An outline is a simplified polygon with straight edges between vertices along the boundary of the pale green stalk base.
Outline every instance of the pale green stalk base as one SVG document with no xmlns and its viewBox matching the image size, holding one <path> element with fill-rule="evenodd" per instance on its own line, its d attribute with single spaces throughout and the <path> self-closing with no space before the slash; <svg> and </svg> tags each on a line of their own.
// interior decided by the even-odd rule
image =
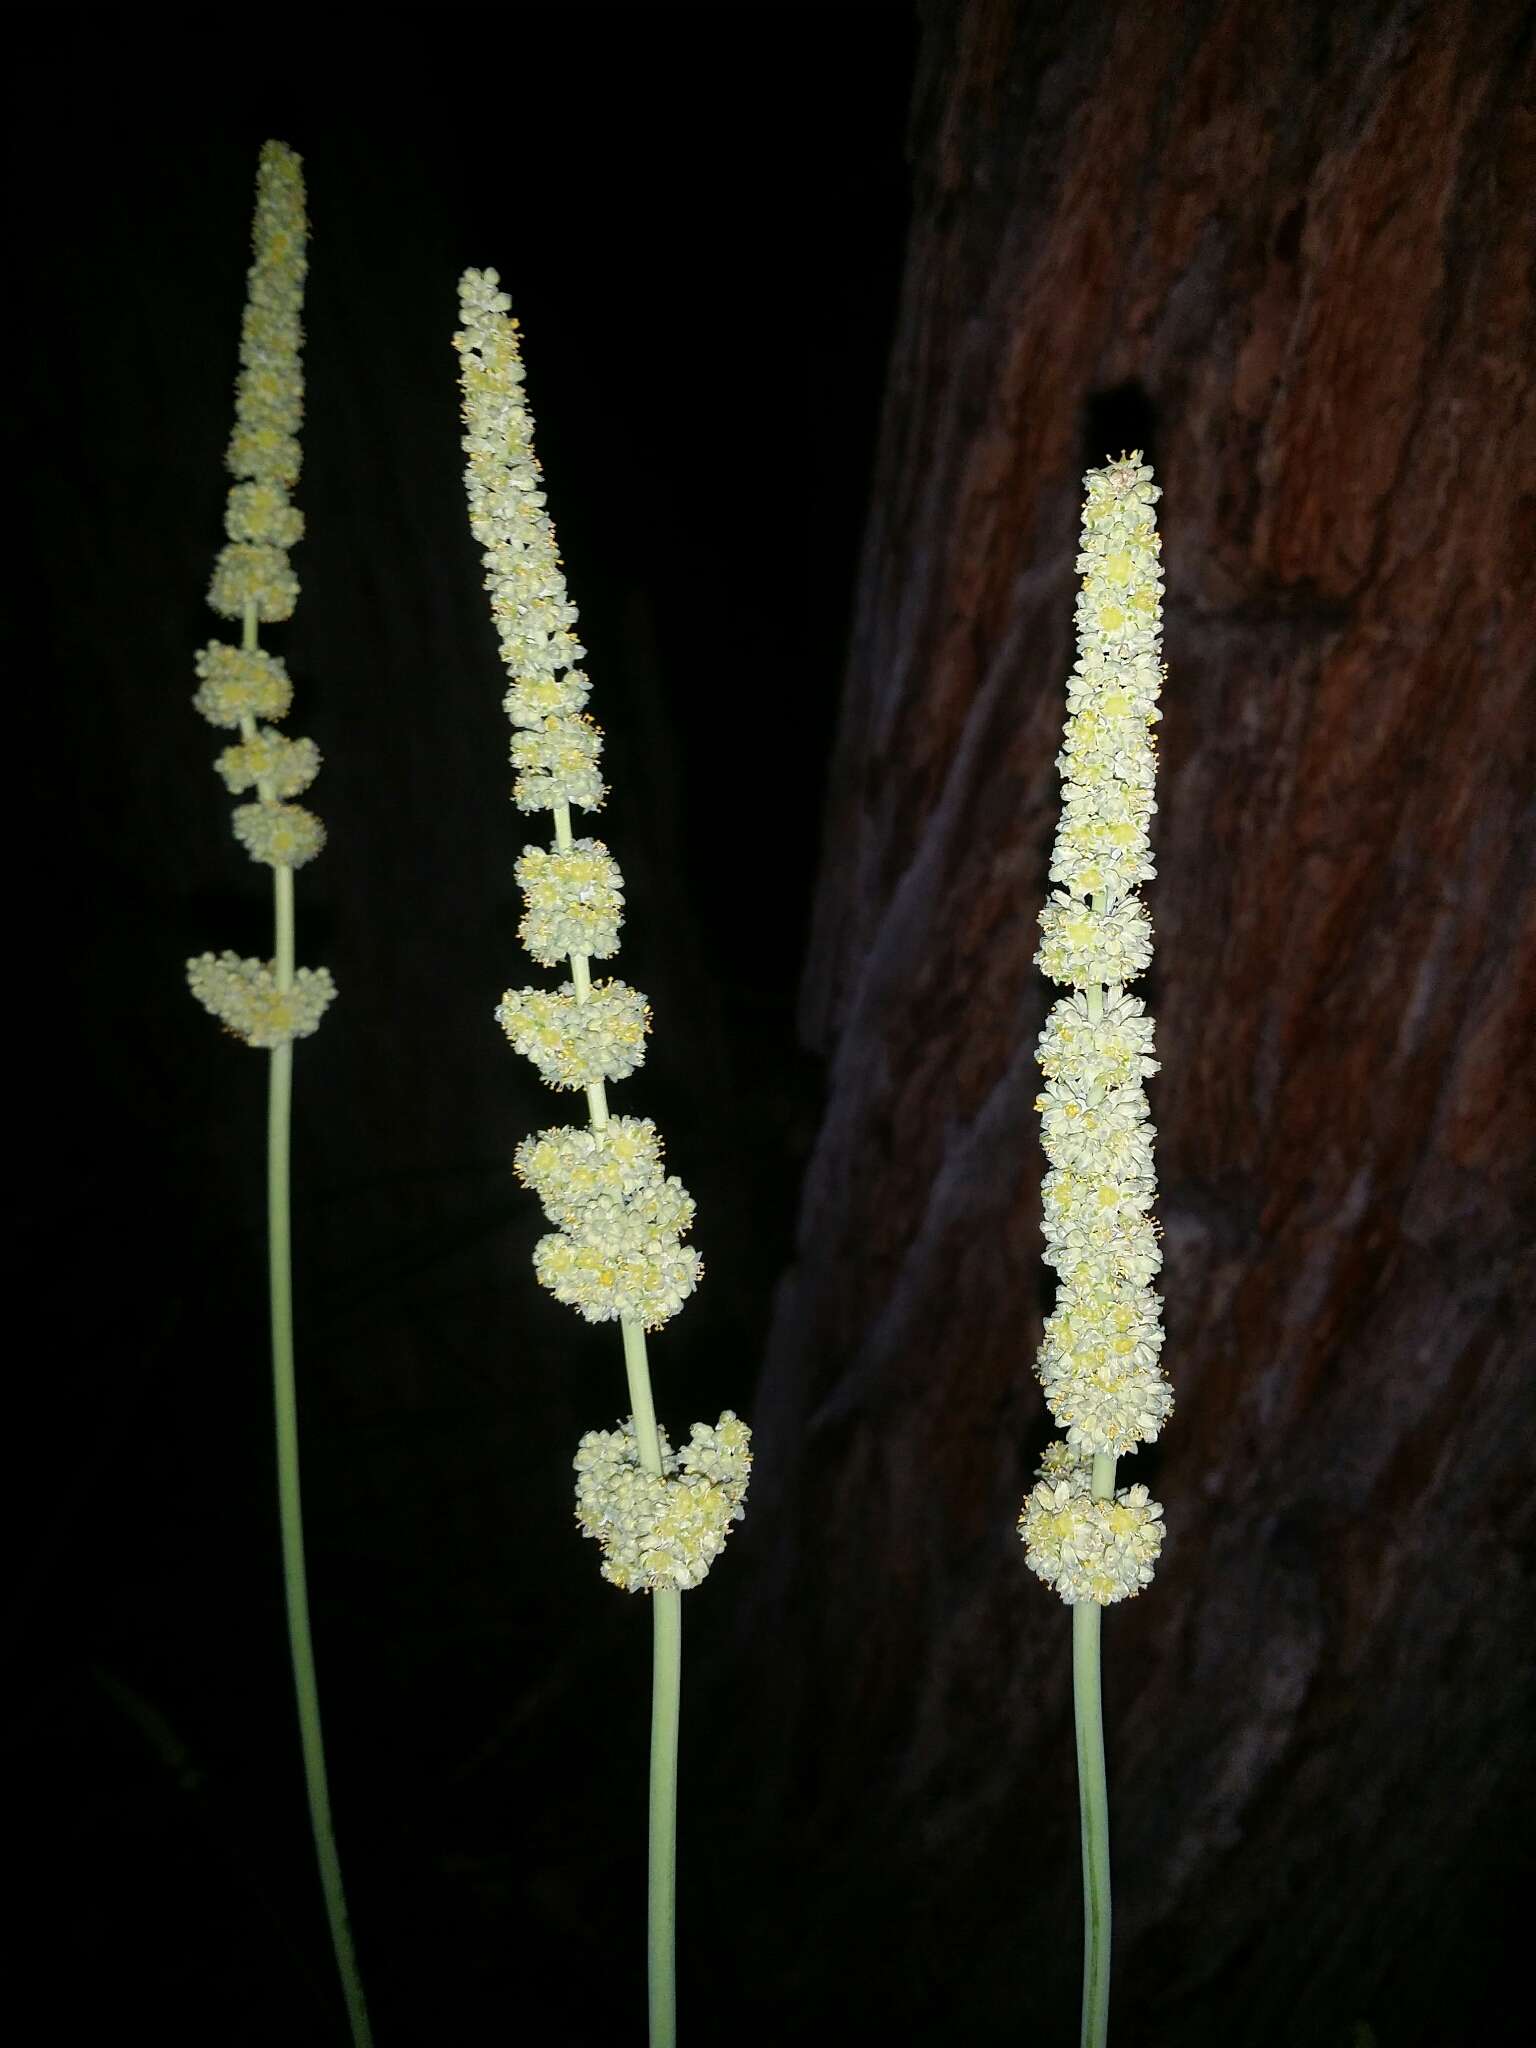
<svg viewBox="0 0 1536 2048">
<path fill-rule="evenodd" d="M 649 2048 L 676 2048 L 675 1897 L 677 1767 L 680 1716 L 681 1588 L 652 1591 L 653 1641 L 652 1719 L 649 1780 L 648 1879 L 648 1984 Z M 638 1452 L 643 1469 L 656 1477 L 663 1472 L 643 1326 L 633 1318 L 620 1318 L 625 1364 Z M 591 1124 L 601 1130 L 609 1119 L 604 1083 L 597 1081 L 586 1088 Z M 577 1001 L 586 1001 L 591 987 L 588 956 L 573 953 L 569 958 Z M 572 843 L 569 807 L 564 803 L 553 806 L 556 849 L 568 851 Z"/>
<path fill-rule="evenodd" d="M 290 1175 L 291 1098 L 293 1045 L 291 1040 L 273 1048 L 270 1057 L 268 1135 L 269 1293 L 281 1535 L 289 1638 L 310 1817 L 334 1952 L 347 2006 L 354 2048 L 373 2048 L 371 2031 L 351 1938 L 331 1815 L 309 1612 L 303 1535 L 293 1338 Z M 295 955 L 293 869 L 274 868 L 275 978 L 279 989 L 292 988 Z M 247 607 L 245 641 L 254 646 L 254 611 Z"/>
<path fill-rule="evenodd" d="M 650 1595 L 653 1618 L 653 1674 L 649 1798 L 648 1924 L 648 1999 L 650 2048 L 676 2048 L 675 1901 L 677 1766 L 680 1715 L 681 1589 L 659 1589 Z M 643 1327 L 631 1318 L 621 1320 L 627 1374 L 641 1465 L 657 1476 L 662 1470 Z"/>
<path fill-rule="evenodd" d="M 1080 2048 L 1105 2048 L 1107 2037 L 1111 1952 L 1112 1914 L 1106 1775 L 1101 1702 L 1100 1657 L 1102 1608 L 1092 1600 L 1072 1606 L 1074 1706 L 1079 1785 L 1084 1907 L 1084 1956 Z M 1111 1499 L 1114 1491 L 1115 1459 L 1101 1453 L 1093 1459 L 1092 1490 L 1095 1499 Z"/>
</svg>

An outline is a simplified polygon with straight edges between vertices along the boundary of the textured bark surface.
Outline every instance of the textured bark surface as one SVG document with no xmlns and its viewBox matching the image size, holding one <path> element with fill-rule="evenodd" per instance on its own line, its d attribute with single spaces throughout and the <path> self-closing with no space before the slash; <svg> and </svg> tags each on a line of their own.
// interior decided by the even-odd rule
<svg viewBox="0 0 1536 2048">
<path fill-rule="evenodd" d="M 1117 2031 L 1133 2043 L 1348 2043 L 1365 2020 L 1385 2044 L 1471 2039 L 1487 1999 L 1521 1763 L 1531 1538 L 1530 1281 L 1533 977 L 1531 632 L 1533 135 L 1528 17 L 1515 5 L 1044 8 L 929 4 L 913 129 L 917 201 L 830 799 L 802 1024 L 829 1064 L 826 1108 L 759 1402 L 757 1641 L 775 1635 L 768 1806 L 814 1813 L 795 1853 L 823 1874 L 799 1927 L 778 1925 L 807 1998 L 839 1982 L 872 2027 L 950 2023 L 949 2039 L 1066 2038 L 1074 2026 L 1078 1896 L 1067 1614 L 1027 1573 L 1012 1523 L 1049 1425 L 1030 1369 L 1043 1315 L 1034 1043 L 1050 993 L 1031 962 L 1055 813 L 1081 469 L 1137 444 L 1157 463 L 1168 590 L 1152 973 L 1166 1329 L 1178 1409 L 1158 1448 L 1120 1467 L 1165 1500 L 1170 1539 L 1149 1595 L 1105 1618 L 1105 1674 L 1117 1895 Z M 827 1909 L 842 1888 L 889 1904 L 866 1941 Z"/>
</svg>

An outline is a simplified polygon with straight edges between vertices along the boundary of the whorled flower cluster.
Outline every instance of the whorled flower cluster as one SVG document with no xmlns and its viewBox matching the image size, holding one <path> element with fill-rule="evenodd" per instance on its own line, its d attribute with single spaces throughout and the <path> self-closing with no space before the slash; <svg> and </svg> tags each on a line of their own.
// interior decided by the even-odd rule
<svg viewBox="0 0 1536 2048">
<path fill-rule="evenodd" d="M 703 1276 L 699 1254 L 681 1241 L 692 1225 L 695 1204 L 680 1181 L 663 1173 L 660 1139 L 650 1121 L 608 1115 L 605 1084 L 629 1077 L 642 1063 L 651 1012 L 644 996 L 617 979 L 593 983 L 588 964 L 617 952 L 624 911 L 623 875 L 602 841 L 571 835 L 570 806 L 595 811 L 608 794 L 599 770 L 602 732 L 585 710 L 590 684 L 577 665 L 583 656 L 534 450 L 516 322 L 494 271 L 469 271 L 460 282 L 460 330 L 453 336 L 461 367 L 468 505 L 509 683 L 503 704 L 513 727 L 514 802 L 525 811 L 553 813 L 554 845 L 525 847 L 515 870 L 526 903 L 518 937 L 540 966 L 569 962 L 569 980 L 557 991 L 527 988 L 505 992 L 495 1014 L 512 1044 L 555 1088 L 588 1090 L 592 1124 L 540 1132 L 517 1147 L 516 1172 L 536 1192 L 554 1229 L 535 1246 L 534 1267 L 539 1283 L 589 1321 L 619 1320 L 630 1331 L 655 1329 L 677 1313 Z M 727 1413 L 714 1432 L 694 1424 L 692 1444 L 676 1459 L 658 1431 L 664 1472 L 648 1471 L 633 1429 L 586 1437 L 579 1456 L 578 1517 L 605 1546 L 604 1576 L 634 1591 L 697 1585 L 741 1510 L 750 1459 L 746 1426 Z"/>
<path fill-rule="evenodd" d="M 742 1520 L 751 1462 L 750 1428 L 728 1409 L 714 1427 L 695 1422 L 688 1445 L 674 1453 L 662 1431 L 657 1432 L 663 1470 L 659 1476 L 644 1470 L 632 1417 L 614 1431 L 591 1431 L 582 1438 L 574 1463 L 577 1474 L 576 1516 L 583 1533 L 597 1540 L 603 1550 L 602 1576 L 625 1590 L 650 1592 L 665 1588 L 689 1589 L 701 1583 L 715 1557 L 723 1550 L 732 1524 Z"/>
<path fill-rule="evenodd" d="M 607 958 L 617 951 L 623 916 L 623 880 L 617 863 L 598 839 L 580 838 L 564 848 L 526 847 L 516 865 L 516 877 L 525 899 L 525 913 L 519 927 L 519 939 L 538 964 L 552 966 L 571 956 Z"/>
<path fill-rule="evenodd" d="M 337 991 L 327 969 L 297 969 L 289 988 L 279 989 L 272 964 L 243 958 L 227 951 L 217 956 L 207 953 L 187 963 L 188 983 L 196 999 L 231 1032 L 253 1047 L 265 1050 L 314 1032 Z"/>
<path fill-rule="evenodd" d="M 557 803 L 574 804 L 591 811 L 601 807 L 607 791 L 597 766 L 602 744 L 600 728 L 586 713 L 545 716 L 537 725 L 514 731 L 510 755 L 517 773 L 512 800 L 526 811 L 553 808 Z"/>
<path fill-rule="evenodd" d="M 532 1061 L 550 1087 L 574 1089 L 626 1078 L 644 1061 L 644 1039 L 651 1026 L 651 1008 L 642 994 L 616 979 L 589 984 L 584 1000 L 568 982 L 558 992 L 531 988 L 506 992 L 495 1014 L 516 1051 Z"/>
<path fill-rule="evenodd" d="M 1026 1497 L 1018 1521 L 1030 1568 L 1071 1606 L 1090 1601 L 1104 1606 L 1135 1595 L 1150 1582 L 1163 1539 L 1162 1508 L 1140 1484 L 1118 1490 L 1110 1500 L 1092 1497 L 1089 1466 L 1059 1443 L 1049 1447 L 1033 1489 Z"/>
<path fill-rule="evenodd" d="M 551 1129 L 521 1142 L 514 1166 L 520 1180 L 534 1189 L 556 1230 L 539 1241 L 534 1256 L 536 1274 L 548 1290 L 592 1322 L 629 1318 L 652 1330 L 676 1315 L 702 1275 L 702 1260 L 680 1238 L 692 1225 L 695 1205 L 680 1180 L 662 1172 L 660 1142 L 653 1123 L 619 1116 L 600 1126 Z"/>
<path fill-rule="evenodd" d="M 301 312 L 307 270 L 305 196 L 300 158 L 282 143 L 267 142 L 261 153 L 236 392 L 236 419 L 225 462 L 235 479 L 225 507 L 227 543 L 217 558 L 208 603 L 219 615 L 241 622 L 244 645 L 213 641 L 197 653 L 195 708 L 210 724 L 238 732 L 238 742 L 222 751 L 215 766 L 232 795 L 253 791 L 254 800 L 235 807 L 234 834 L 253 860 L 275 869 L 293 869 L 312 859 L 325 844 L 321 819 L 292 800 L 311 784 L 321 764 L 314 742 L 281 734 L 269 722 L 286 716 L 293 690 L 282 661 L 256 646 L 256 627 L 290 618 L 298 588 L 287 554 L 303 533 L 303 519 L 288 498 L 300 469 L 299 435 L 303 406 Z M 302 971 L 281 989 L 275 965 L 224 954 L 188 962 L 189 986 L 202 1005 L 253 1046 L 270 1047 L 314 1030 L 335 989 L 325 970 Z"/>
<path fill-rule="evenodd" d="M 1161 1541 L 1161 1510 L 1139 1486 L 1096 1499 L 1091 1482 L 1094 1457 L 1117 1458 L 1156 1438 L 1172 1409 L 1172 1391 L 1159 1362 L 1163 1336 L 1153 1279 L 1162 1264 L 1157 1227 L 1149 1215 L 1156 1193 L 1153 1128 L 1143 1082 L 1157 1071 L 1151 1019 L 1122 985 L 1147 968 L 1152 952 L 1151 922 L 1137 891 L 1155 873 L 1148 841 L 1157 761 L 1150 728 L 1159 717 L 1161 581 L 1153 507 L 1159 495 L 1138 452 L 1087 475 L 1076 618 L 1078 646 L 1059 767 L 1063 782 L 1062 816 L 1049 869 L 1055 888 L 1042 913 L 1038 966 L 1070 990 L 1050 1011 L 1036 1054 L 1046 1082 L 1036 1102 L 1049 1169 L 1043 1187 L 1045 1257 L 1060 1283 L 1036 1364 L 1048 1404 L 1067 1441 L 1053 1445 L 1019 1521 L 1031 1567 L 1070 1603 L 1124 1599 L 1148 1581 Z"/>
<path fill-rule="evenodd" d="M 518 937 L 540 966 L 571 964 L 571 978 L 559 993 L 531 988 L 506 991 L 495 1013 L 513 1043 L 555 1087 L 597 1089 L 632 1073 L 642 1062 L 651 1012 L 643 995 L 620 982 L 591 983 L 588 963 L 617 952 L 624 907 L 623 875 L 602 841 L 569 833 L 569 806 L 595 809 L 607 793 L 598 772 L 601 730 L 583 710 L 590 686 L 576 665 L 583 653 L 540 480 L 515 320 L 494 272 L 467 272 L 460 284 L 461 328 L 453 339 L 461 361 L 467 498 L 510 685 L 503 703 L 513 725 L 514 799 L 523 809 L 554 812 L 556 844 L 525 847 L 515 869 L 526 905 Z M 518 1148 L 517 1171 L 539 1193 L 556 1231 L 535 1248 L 535 1271 L 543 1286 L 591 1321 L 632 1318 L 651 1329 L 675 1314 L 702 1274 L 698 1254 L 680 1243 L 693 1215 L 681 1183 L 663 1176 L 653 1126 L 622 1118 L 608 1121 L 605 1102 L 591 1129 L 546 1133 Z M 638 1147 L 636 1172 L 626 1166 L 632 1145 Z"/>
</svg>

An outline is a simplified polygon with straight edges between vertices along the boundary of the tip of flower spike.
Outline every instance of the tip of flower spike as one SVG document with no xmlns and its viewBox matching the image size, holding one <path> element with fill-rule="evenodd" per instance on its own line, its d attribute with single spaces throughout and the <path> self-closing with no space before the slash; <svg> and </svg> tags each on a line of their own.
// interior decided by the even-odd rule
<svg viewBox="0 0 1536 2048">
<path fill-rule="evenodd" d="M 500 290 L 499 273 L 494 269 L 477 270 L 469 267 L 461 275 L 459 282 L 459 303 L 466 314 L 490 315 L 494 316 L 510 313 L 511 298 Z"/>
<path fill-rule="evenodd" d="M 658 1430 L 663 1469 L 659 1475 L 643 1470 L 632 1417 L 612 1432 L 594 1431 L 583 1437 L 575 1458 L 577 1522 L 584 1534 L 597 1540 L 603 1552 L 602 1576 L 625 1590 L 643 1592 L 697 1587 L 724 1546 L 732 1524 L 742 1520 L 751 1464 L 750 1429 L 727 1409 L 714 1427 L 694 1423 L 689 1444 L 676 1454 Z"/>
<path fill-rule="evenodd" d="M 1084 475 L 1085 486 L 1091 493 L 1096 487 L 1122 496 L 1151 484 L 1153 468 L 1144 462 L 1142 449 L 1126 451 L 1097 469 L 1090 468 Z M 1160 494 L 1154 490 L 1151 495 L 1155 497 Z"/>
<path fill-rule="evenodd" d="M 582 658 L 585 650 L 573 631 L 578 612 L 569 599 L 533 443 L 533 423 L 523 396 L 524 375 L 517 326 L 495 272 L 468 270 L 460 280 L 461 329 L 452 337 L 460 362 L 470 529 L 485 549 L 482 559 L 503 660 L 513 680 L 506 704 L 515 724 L 538 730 L 548 715 L 569 716 L 578 710 L 586 691 L 584 678 L 564 687 L 555 680 Z M 548 778 L 538 773 L 520 784 L 516 800 L 526 808 L 543 807 Z M 600 788 L 588 766 L 581 768 L 582 787 L 596 792 Z M 570 799 L 594 807 L 583 794 Z"/>
<path fill-rule="evenodd" d="M 264 623 L 289 617 L 297 589 L 283 552 L 302 535 L 303 519 L 286 498 L 301 468 L 297 436 L 303 413 L 300 318 L 307 270 L 305 196 L 300 158 L 284 144 L 269 141 L 261 151 L 236 390 L 236 420 L 225 463 L 239 482 L 231 494 L 225 520 L 231 545 L 221 558 L 209 602 L 225 616 L 240 618 L 245 600 L 254 602 Z"/>
<path fill-rule="evenodd" d="M 253 228 L 253 263 L 250 275 L 251 298 L 260 298 L 263 287 L 275 290 L 300 288 L 305 273 L 307 226 L 302 159 L 286 144 L 270 139 L 262 145 L 258 167 L 256 213 Z"/>
</svg>

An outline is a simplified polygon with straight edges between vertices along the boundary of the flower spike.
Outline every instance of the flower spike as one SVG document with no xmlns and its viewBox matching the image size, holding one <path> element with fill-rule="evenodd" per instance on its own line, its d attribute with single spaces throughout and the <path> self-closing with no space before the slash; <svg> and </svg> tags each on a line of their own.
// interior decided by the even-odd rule
<svg viewBox="0 0 1536 2048">
<path fill-rule="evenodd" d="M 300 158 L 282 143 L 268 141 L 261 150 L 247 302 L 242 326 L 235 423 L 225 462 L 235 480 L 226 498 L 226 543 L 216 561 L 207 601 L 218 615 L 241 623 L 240 643 L 213 641 L 197 654 L 195 708 L 211 725 L 239 735 L 214 764 L 231 796 L 254 795 L 234 809 L 233 831 L 252 859 L 273 870 L 274 956 L 270 962 L 207 952 L 185 963 L 192 996 L 236 1038 L 269 1054 L 267 1172 L 269 1285 L 279 1505 L 291 1659 L 312 1831 L 337 1966 L 347 2006 L 353 2048 L 371 2048 L 371 2029 L 352 1943 L 332 1823 L 311 1630 L 303 1543 L 292 1302 L 290 1167 L 293 1046 L 314 1032 L 337 991 L 328 970 L 295 968 L 294 870 L 320 852 L 326 834 L 320 820 L 292 799 L 307 789 L 321 767 L 317 746 L 274 729 L 288 711 L 293 691 L 282 661 L 258 646 L 258 627 L 290 618 L 299 587 L 287 556 L 305 527 L 288 494 L 298 478 L 303 396 L 300 321 L 307 268 L 305 194 Z"/>
<path fill-rule="evenodd" d="M 225 506 L 227 542 L 217 559 L 207 601 L 217 614 L 242 623 L 241 645 L 215 640 L 197 653 L 194 707 L 211 724 L 239 733 L 238 742 L 220 753 L 215 767 L 232 795 L 254 794 L 233 813 L 233 832 L 251 859 L 274 870 L 277 938 L 271 962 L 205 954 L 186 964 L 192 995 L 232 1033 L 254 1047 L 268 1050 L 314 1031 L 336 991 L 328 970 L 295 969 L 292 957 L 292 871 L 320 853 L 326 834 L 319 817 L 293 801 L 320 771 L 320 752 L 312 741 L 279 733 L 273 724 L 288 713 L 293 691 L 282 660 L 257 646 L 257 627 L 291 617 L 299 587 L 287 554 L 303 535 L 304 520 L 288 496 L 299 475 L 303 397 L 301 312 L 307 267 L 305 194 L 300 159 L 282 143 L 267 142 L 261 153 L 236 396 L 236 418 L 225 460 L 234 481 Z"/>
<path fill-rule="evenodd" d="M 1160 494 L 1138 451 L 1088 473 L 1077 569 L 1082 579 L 1076 606 L 1078 657 L 1066 690 L 1068 713 L 1061 752 L 1062 815 L 1048 871 L 1053 889 L 1041 912 L 1037 965 L 1067 991 L 1049 1013 L 1036 1056 L 1046 1082 L 1036 1102 L 1049 1169 L 1043 1184 L 1044 1257 L 1059 1285 L 1038 1354 L 1037 1373 L 1062 1438 L 1048 1446 L 1017 1520 L 1028 1565 L 1072 1610 L 1074 1700 L 1084 1872 L 1083 2048 L 1103 2048 L 1107 2038 L 1111 1908 L 1100 1668 L 1101 1610 L 1140 1593 L 1151 1580 L 1163 1539 L 1163 1510 L 1141 1484 L 1115 1490 L 1116 1460 L 1157 1439 L 1173 1408 L 1172 1391 L 1161 1364 L 1160 1304 L 1152 1284 L 1161 1264 L 1158 1227 L 1149 1215 L 1156 1193 L 1153 1128 L 1143 1082 L 1159 1070 L 1144 1004 L 1124 988 L 1151 963 L 1154 931 L 1138 889 L 1156 874 L 1148 840 L 1156 772 L 1162 578 L 1153 508 Z"/>
<path fill-rule="evenodd" d="M 751 1459 L 749 1429 L 729 1410 L 714 1427 L 694 1423 L 688 1448 L 675 1454 L 655 1419 L 645 1336 L 678 1314 L 703 1277 L 700 1255 L 682 1241 L 693 1225 L 694 1203 L 680 1181 L 662 1170 L 660 1137 L 649 1120 L 609 1116 L 606 1089 L 642 1065 L 651 1012 L 645 997 L 619 980 L 593 981 L 589 963 L 615 955 L 626 909 L 622 871 L 600 839 L 572 836 L 571 808 L 595 812 L 605 801 L 601 729 L 585 710 L 590 689 L 536 456 L 517 326 L 495 271 L 467 271 L 461 280 L 458 333 L 469 515 L 509 682 L 503 705 L 512 726 L 513 801 L 523 812 L 552 814 L 553 845 L 525 847 L 515 871 L 526 902 L 519 939 L 540 966 L 568 965 L 568 980 L 556 991 L 531 987 L 505 992 L 495 1014 L 511 1042 L 555 1089 L 586 1091 L 589 1124 L 544 1130 L 517 1147 L 516 1172 L 538 1196 L 553 1227 L 534 1248 L 539 1284 L 590 1322 L 619 1322 L 632 1412 L 615 1430 L 584 1435 L 575 1457 L 577 1526 L 600 1545 L 603 1577 L 622 1589 L 650 1595 L 654 1637 L 648 1911 L 650 2048 L 672 2048 L 675 2040 L 674 1865 L 682 1591 L 699 1586 L 743 1510 Z"/>
<path fill-rule="evenodd" d="M 1048 1405 L 1065 1435 L 1026 1501 L 1018 1522 L 1029 1565 L 1071 1605 L 1090 1600 L 1101 1606 L 1136 1594 L 1150 1579 L 1162 1536 L 1161 1509 L 1136 1487 L 1107 1500 L 1114 1460 L 1157 1438 L 1173 1407 L 1172 1390 L 1159 1362 L 1163 1338 L 1153 1278 L 1161 1263 L 1157 1229 L 1147 1214 L 1155 1197 L 1154 1130 L 1142 1082 L 1157 1071 L 1151 1019 L 1124 986 L 1151 962 L 1153 927 L 1137 890 L 1154 872 L 1148 837 L 1157 762 L 1152 732 L 1163 671 L 1159 656 L 1162 581 L 1153 508 L 1159 494 L 1138 452 L 1087 475 L 1076 613 L 1078 646 L 1059 767 L 1063 780 L 1062 816 L 1049 871 L 1055 887 L 1040 915 L 1039 967 L 1070 991 L 1052 1006 L 1036 1054 L 1046 1082 L 1036 1101 L 1049 1168 L 1043 1191 L 1045 1262 L 1057 1269 L 1058 1293 L 1036 1364 Z M 1112 1569 L 1106 1544 L 1128 1514 L 1136 1539 Z"/>
</svg>

